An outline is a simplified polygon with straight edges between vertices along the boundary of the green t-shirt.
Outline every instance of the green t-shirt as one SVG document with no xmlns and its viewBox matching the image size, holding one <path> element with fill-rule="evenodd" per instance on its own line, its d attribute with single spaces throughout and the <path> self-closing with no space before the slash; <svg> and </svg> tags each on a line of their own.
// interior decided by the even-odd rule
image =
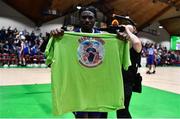
<svg viewBox="0 0 180 119">
<path fill-rule="evenodd" d="M 121 73 L 122 65 L 126 70 L 130 64 L 129 47 L 128 42 L 117 39 L 115 34 L 100 34 L 68 32 L 65 32 L 64 36 L 57 38 L 51 38 L 49 41 L 45 51 L 47 58 L 46 62 L 48 65 L 51 64 L 51 73 L 52 89 L 53 111 L 55 115 L 69 112 L 82 111 L 104 112 L 113 111 L 119 109 L 124 108 L 124 95 L 122 75 Z"/>
</svg>

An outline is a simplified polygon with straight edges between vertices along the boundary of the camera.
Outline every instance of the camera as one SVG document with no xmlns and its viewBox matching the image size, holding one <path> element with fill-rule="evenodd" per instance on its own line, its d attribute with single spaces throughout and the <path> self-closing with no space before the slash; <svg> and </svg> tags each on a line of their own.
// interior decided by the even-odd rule
<svg viewBox="0 0 180 119">
<path fill-rule="evenodd" d="M 112 22 L 110 26 L 110 29 L 114 32 L 115 31 L 116 33 L 116 31 L 120 32 L 124 32 L 125 31 L 125 27 L 124 26 L 120 26 L 119 23 L 118 19 L 114 19 L 113 21 L 112 19 Z"/>
<path fill-rule="evenodd" d="M 111 27 L 113 27 L 118 30 L 115 31 L 124 32 L 125 31 L 125 27 L 123 26 L 118 25 L 121 23 L 119 23 L 119 21 L 123 22 L 121 24 L 126 24 L 126 25 L 129 24 L 133 26 L 136 26 L 134 22 L 133 23 L 133 19 L 132 21 L 131 19 L 124 16 L 120 16 L 120 15 L 113 14 L 113 16 L 112 14 L 113 20 L 111 24 L 112 24 Z"/>
<path fill-rule="evenodd" d="M 118 32 L 116 31 L 120 32 L 124 32 L 125 31 L 125 27 L 119 24 L 124 24 L 125 25 L 129 24 L 133 26 L 136 26 L 134 22 L 129 18 L 124 17 L 126 16 L 122 16 L 114 14 L 113 13 L 113 17 L 112 15 L 113 19 L 111 23 L 111 26 L 110 24 L 107 28 L 103 28 L 99 29 L 102 31 L 106 31 L 110 33 L 114 33 L 114 34 Z M 119 21 L 121 22 L 123 23 L 119 23 Z"/>
<path fill-rule="evenodd" d="M 124 26 L 120 26 L 116 29 L 120 32 L 124 32 L 125 31 L 125 27 Z"/>
<path fill-rule="evenodd" d="M 117 31 L 120 32 L 124 32 L 125 31 L 125 27 L 123 26 L 113 26 L 111 24 L 108 30 L 109 33 L 116 33 Z"/>
</svg>

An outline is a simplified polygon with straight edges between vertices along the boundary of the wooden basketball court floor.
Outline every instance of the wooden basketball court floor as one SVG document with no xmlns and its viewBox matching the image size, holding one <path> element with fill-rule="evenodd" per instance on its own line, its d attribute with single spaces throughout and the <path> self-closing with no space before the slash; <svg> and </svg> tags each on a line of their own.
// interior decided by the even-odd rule
<svg viewBox="0 0 180 119">
<path fill-rule="evenodd" d="M 18 85 L 37 84 L 45 84 L 50 83 L 50 69 L 48 68 L 0 68 L 0 86 L 13 85 Z M 141 74 L 143 78 L 142 84 L 145 86 L 151 87 L 167 91 L 172 92 L 178 94 L 180 94 L 180 67 L 157 67 L 156 70 L 156 74 L 146 74 L 146 72 L 147 68 L 143 67 L 144 68 L 140 68 L 139 71 Z"/>
</svg>

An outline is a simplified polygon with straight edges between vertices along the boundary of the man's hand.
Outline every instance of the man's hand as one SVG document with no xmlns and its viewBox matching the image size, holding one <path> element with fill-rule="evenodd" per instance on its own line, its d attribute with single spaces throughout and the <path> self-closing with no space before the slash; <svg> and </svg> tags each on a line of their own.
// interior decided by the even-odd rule
<svg viewBox="0 0 180 119">
<path fill-rule="evenodd" d="M 51 36 L 56 37 L 63 36 L 64 34 L 64 30 L 62 29 L 56 29 L 54 30 L 53 30 L 50 32 Z"/>
<path fill-rule="evenodd" d="M 117 37 L 122 40 L 126 40 L 126 41 L 130 39 L 130 34 L 134 33 L 136 30 L 132 25 L 119 25 L 122 26 L 126 29 L 124 30 L 126 31 L 122 32 L 117 31 Z"/>
<path fill-rule="evenodd" d="M 125 31 L 123 32 L 117 32 L 117 36 L 118 38 L 126 41 L 130 41 L 131 46 L 132 46 L 137 53 L 140 53 L 142 48 L 141 40 L 133 33 L 136 33 L 137 32 L 135 27 L 134 27 L 131 25 L 123 25 L 124 28 L 125 26 Z"/>
</svg>

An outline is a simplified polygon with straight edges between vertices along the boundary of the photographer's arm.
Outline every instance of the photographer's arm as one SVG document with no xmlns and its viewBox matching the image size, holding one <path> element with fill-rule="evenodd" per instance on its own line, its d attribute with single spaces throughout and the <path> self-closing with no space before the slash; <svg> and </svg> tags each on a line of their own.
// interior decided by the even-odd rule
<svg viewBox="0 0 180 119">
<path fill-rule="evenodd" d="M 123 32 L 117 32 L 118 37 L 122 39 L 122 38 L 126 40 L 129 40 L 132 45 L 132 46 L 137 53 L 140 53 L 142 48 L 142 45 L 140 39 L 134 34 L 133 33 L 135 32 L 135 28 L 131 25 L 122 25 L 125 27 L 125 31 Z"/>
</svg>

